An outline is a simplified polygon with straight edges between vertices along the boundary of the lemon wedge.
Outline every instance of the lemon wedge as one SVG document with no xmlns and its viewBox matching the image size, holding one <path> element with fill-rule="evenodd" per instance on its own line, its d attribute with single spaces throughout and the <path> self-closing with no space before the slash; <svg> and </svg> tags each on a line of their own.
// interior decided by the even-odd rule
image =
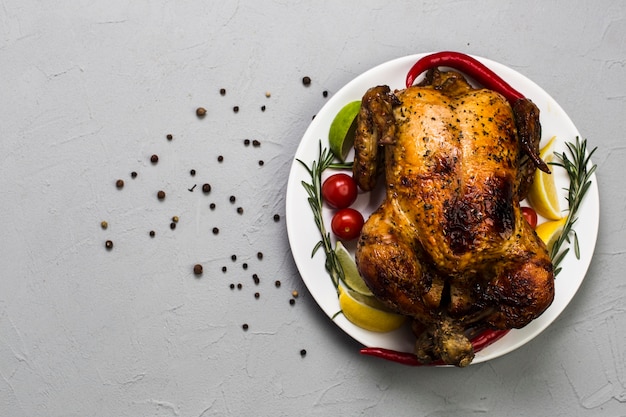
<svg viewBox="0 0 626 417">
<path fill-rule="evenodd" d="M 556 241 L 561 235 L 567 218 L 565 217 L 558 220 L 548 221 L 541 224 L 534 230 L 540 238 L 546 245 L 549 251 L 551 251 L 553 246 Z"/>
<path fill-rule="evenodd" d="M 354 136 L 356 128 L 356 119 L 360 109 L 361 101 L 354 101 L 345 105 L 337 114 L 330 125 L 329 134 L 329 143 L 331 152 L 339 159 L 340 159 L 343 163 L 354 143 Z"/>
<path fill-rule="evenodd" d="M 349 291 L 345 290 L 340 285 L 339 290 L 339 301 L 340 307 L 345 317 L 351 322 L 357 326 L 366 330 L 380 333 L 393 331 L 403 325 L 406 321 L 406 317 L 401 315 L 377 309 L 361 302 L 352 297 Z"/>
<path fill-rule="evenodd" d="M 372 293 L 363 280 L 359 273 L 355 262 L 352 256 L 342 243 L 341 241 L 337 241 L 335 248 L 335 253 L 344 273 L 344 284 L 353 291 L 359 294 L 367 296 L 372 296 Z"/>
<path fill-rule="evenodd" d="M 562 216 L 559 203 L 557 191 L 553 174 L 548 174 L 538 169 L 537 168 L 534 180 L 529 190 L 528 196 L 528 200 L 531 206 L 535 209 L 537 213 L 549 220 L 559 220 Z M 540 151 L 540 158 L 548 164 L 554 160 L 554 146 L 556 137 L 554 135 L 550 140 Z"/>
</svg>

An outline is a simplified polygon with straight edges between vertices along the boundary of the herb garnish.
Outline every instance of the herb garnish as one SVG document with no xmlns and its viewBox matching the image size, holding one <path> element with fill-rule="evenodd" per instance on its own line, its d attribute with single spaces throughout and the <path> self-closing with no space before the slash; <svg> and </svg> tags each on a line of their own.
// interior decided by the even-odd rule
<svg viewBox="0 0 626 417">
<path fill-rule="evenodd" d="M 346 169 L 352 167 L 352 163 L 332 163 L 335 159 L 335 155 L 327 149 L 322 147 L 321 140 L 319 143 L 319 154 L 318 159 L 313 161 L 310 167 L 298 158 L 297 161 L 304 166 L 311 178 L 310 184 L 304 181 L 300 182 L 308 194 L 308 201 L 314 216 L 314 220 L 321 235 L 321 240 L 314 246 L 311 257 L 322 247 L 326 255 L 325 267 L 331 278 L 336 289 L 338 288 L 340 280 L 343 280 L 343 270 L 333 249 L 330 234 L 326 230 L 323 219 L 322 212 L 322 205 L 323 203 L 321 194 L 322 176 L 323 172 L 327 169 Z"/>
<path fill-rule="evenodd" d="M 570 243 L 573 241 L 574 252 L 577 259 L 580 259 L 580 249 L 577 235 L 573 227 L 577 220 L 577 213 L 583 199 L 591 184 L 590 178 L 597 168 L 595 164 L 591 165 L 590 160 L 592 154 L 596 151 L 597 147 L 593 149 L 587 154 L 587 142 L 577 137 L 575 143 L 566 143 L 570 156 L 569 158 L 564 152 L 560 154 L 555 152 L 556 162 L 551 162 L 551 165 L 559 166 L 565 169 L 570 180 L 567 199 L 568 205 L 568 215 L 561 234 L 555 242 L 551 250 L 550 255 L 555 269 L 554 273 L 555 277 L 562 269 L 559 265 L 569 251 L 569 247 L 561 251 L 562 245 L 566 242 Z M 570 234 L 572 238 L 570 241 Z"/>
</svg>

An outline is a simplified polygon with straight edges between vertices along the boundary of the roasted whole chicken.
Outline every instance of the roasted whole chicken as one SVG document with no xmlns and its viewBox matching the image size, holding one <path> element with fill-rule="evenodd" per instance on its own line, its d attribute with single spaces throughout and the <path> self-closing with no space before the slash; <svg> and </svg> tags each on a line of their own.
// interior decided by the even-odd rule
<svg viewBox="0 0 626 417">
<path fill-rule="evenodd" d="M 473 330 L 483 328 L 507 329 L 523 327 L 543 313 L 555 297 L 553 266 L 546 247 L 522 216 L 519 202 L 524 199 L 536 169 L 549 170 L 537 155 L 541 131 L 538 108 L 529 100 L 523 98 L 511 106 L 500 94 L 490 90 L 473 88 L 459 72 L 430 69 L 421 84 L 393 92 L 386 86 L 373 87 L 363 96 L 355 140 L 354 178 L 363 190 L 371 190 L 382 180 L 386 188 L 384 201 L 366 222 L 357 245 L 356 260 L 359 271 L 371 291 L 392 310 L 413 318 L 413 331 L 416 336 L 415 355 L 424 363 L 438 361 L 457 366 L 467 366 L 475 355 L 468 334 Z"/>
</svg>

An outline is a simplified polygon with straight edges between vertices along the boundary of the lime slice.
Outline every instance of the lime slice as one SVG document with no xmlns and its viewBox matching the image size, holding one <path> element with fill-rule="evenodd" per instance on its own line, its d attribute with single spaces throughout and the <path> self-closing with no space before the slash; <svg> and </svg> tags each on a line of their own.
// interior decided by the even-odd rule
<svg viewBox="0 0 626 417">
<path fill-rule="evenodd" d="M 551 175 L 537 169 L 533 183 L 529 189 L 528 200 L 531 206 L 542 216 L 551 220 L 558 220 L 562 217 L 558 199 L 558 195 L 553 175 Z M 553 150 L 556 137 L 552 137 L 550 141 L 540 150 L 540 157 L 544 162 L 549 163 L 553 160 L 554 156 Z"/>
<path fill-rule="evenodd" d="M 352 256 L 344 246 L 341 241 L 337 241 L 335 249 L 335 253 L 344 273 L 344 284 L 351 290 L 359 294 L 370 297 L 374 295 L 372 293 L 363 280 L 359 273 L 355 262 Z"/>
<path fill-rule="evenodd" d="M 402 326 L 406 322 L 406 317 L 401 315 L 377 309 L 360 302 L 351 296 L 349 292 L 339 287 L 339 301 L 340 307 L 345 317 L 351 322 L 357 326 L 364 329 L 375 332 L 390 332 Z"/>
<path fill-rule="evenodd" d="M 329 134 L 329 143 L 331 152 L 339 159 L 340 159 L 343 163 L 354 143 L 354 135 L 356 128 L 356 122 L 357 116 L 360 110 L 361 101 L 354 101 L 347 104 L 339 111 L 330 125 Z"/>
</svg>

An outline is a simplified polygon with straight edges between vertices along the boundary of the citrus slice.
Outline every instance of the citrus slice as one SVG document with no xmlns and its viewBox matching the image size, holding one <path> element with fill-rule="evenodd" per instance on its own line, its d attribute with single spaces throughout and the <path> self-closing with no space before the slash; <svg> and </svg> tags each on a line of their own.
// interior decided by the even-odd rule
<svg viewBox="0 0 626 417">
<path fill-rule="evenodd" d="M 344 282 L 347 287 L 356 293 L 367 296 L 372 296 L 372 293 L 363 280 L 359 273 L 355 262 L 352 256 L 342 243 L 341 241 L 337 241 L 335 248 L 335 253 L 344 273 Z"/>
<path fill-rule="evenodd" d="M 548 221 L 543 223 L 538 226 L 535 230 L 537 234 L 540 238 L 546 245 L 549 251 L 551 251 L 553 246 L 556 241 L 561 235 L 566 221 L 566 216 L 558 220 Z"/>
<path fill-rule="evenodd" d="M 340 307 L 345 317 L 351 322 L 357 326 L 366 330 L 383 333 L 392 331 L 398 328 L 404 324 L 406 317 L 401 315 L 380 310 L 371 307 L 356 300 L 346 291 L 339 287 L 339 301 Z"/>
<path fill-rule="evenodd" d="M 347 104 L 339 111 L 330 125 L 329 136 L 329 143 L 331 152 L 339 159 L 344 162 L 350 150 L 354 143 L 354 135 L 356 128 L 356 118 L 360 110 L 361 101 L 354 101 Z"/>
<path fill-rule="evenodd" d="M 537 213 L 549 220 L 559 220 L 562 216 L 559 203 L 557 190 L 555 183 L 554 176 L 537 169 L 535 175 L 533 183 L 529 189 L 528 200 L 531 206 L 535 209 Z M 552 137 L 548 143 L 540 150 L 540 158 L 548 164 L 553 161 L 554 157 L 553 149 L 556 137 Z"/>
</svg>

